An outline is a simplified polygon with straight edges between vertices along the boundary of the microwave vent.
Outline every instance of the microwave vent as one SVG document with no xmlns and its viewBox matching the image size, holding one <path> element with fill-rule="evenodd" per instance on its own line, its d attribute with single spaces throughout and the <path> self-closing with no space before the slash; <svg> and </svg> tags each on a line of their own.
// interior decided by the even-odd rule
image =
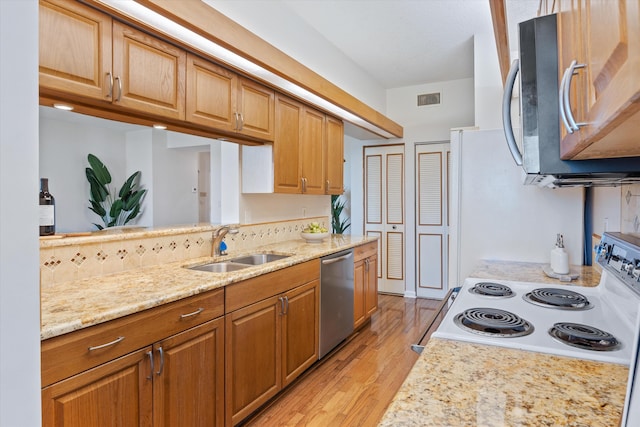
<svg viewBox="0 0 640 427">
<path fill-rule="evenodd" d="M 417 96 L 417 106 L 435 105 L 439 105 L 441 102 L 441 93 L 439 92 L 434 92 L 436 93 L 421 94 Z"/>
</svg>

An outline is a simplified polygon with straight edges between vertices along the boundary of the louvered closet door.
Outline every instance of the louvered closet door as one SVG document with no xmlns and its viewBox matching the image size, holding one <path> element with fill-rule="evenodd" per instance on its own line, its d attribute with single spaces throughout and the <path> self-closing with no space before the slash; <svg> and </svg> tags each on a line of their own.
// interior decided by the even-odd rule
<svg viewBox="0 0 640 427">
<path fill-rule="evenodd" d="M 450 160 L 449 144 L 417 144 L 415 149 L 416 169 L 416 262 L 417 296 L 431 298 L 443 298 L 448 290 L 447 282 L 448 258 L 448 228 L 449 224 L 448 215 L 448 175 Z"/>
<path fill-rule="evenodd" d="M 365 234 L 378 236 L 378 251 L 379 255 L 378 270 L 378 290 L 385 293 L 404 294 L 405 288 L 405 257 L 404 192 L 404 145 L 391 145 L 387 146 L 364 147 L 365 186 Z"/>
</svg>

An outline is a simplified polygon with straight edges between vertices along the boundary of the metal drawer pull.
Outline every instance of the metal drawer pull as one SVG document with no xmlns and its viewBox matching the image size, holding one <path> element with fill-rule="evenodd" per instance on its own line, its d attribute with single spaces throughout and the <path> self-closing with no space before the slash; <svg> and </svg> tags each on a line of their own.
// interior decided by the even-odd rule
<svg viewBox="0 0 640 427">
<path fill-rule="evenodd" d="M 95 346 L 90 346 L 87 350 L 92 351 L 102 349 L 116 344 L 124 340 L 126 338 L 123 336 L 119 336 L 119 337 L 112 341 L 101 345 Z"/>
<path fill-rule="evenodd" d="M 204 308 L 200 307 L 195 311 L 194 312 L 180 315 L 181 320 L 182 319 L 198 315 L 199 314 L 204 311 Z"/>
<path fill-rule="evenodd" d="M 121 76 L 117 76 L 116 75 L 115 80 L 118 84 L 118 95 L 116 101 L 119 102 L 120 102 L 122 94 L 122 81 L 120 77 Z"/>
<path fill-rule="evenodd" d="M 109 78 L 109 91 L 107 95 L 107 98 L 112 98 L 113 92 L 113 86 L 114 82 L 113 75 L 111 72 L 108 72 L 107 74 Z"/>
</svg>

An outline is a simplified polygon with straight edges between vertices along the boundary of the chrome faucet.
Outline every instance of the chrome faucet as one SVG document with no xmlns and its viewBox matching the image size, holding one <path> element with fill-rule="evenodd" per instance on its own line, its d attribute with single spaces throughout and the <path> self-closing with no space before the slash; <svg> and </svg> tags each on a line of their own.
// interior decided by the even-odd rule
<svg viewBox="0 0 640 427">
<path fill-rule="evenodd" d="M 237 234 L 239 230 L 231 225 L 224 225 L 219 228 L 215 229 L 212 234 L 212 241 L 213 239 L 212 248 L 212 256 L 226 255 L 226 252 L 220 250 L 220 245 L 223 239 L 227 233 L 232 234 Z"/>
</svg>

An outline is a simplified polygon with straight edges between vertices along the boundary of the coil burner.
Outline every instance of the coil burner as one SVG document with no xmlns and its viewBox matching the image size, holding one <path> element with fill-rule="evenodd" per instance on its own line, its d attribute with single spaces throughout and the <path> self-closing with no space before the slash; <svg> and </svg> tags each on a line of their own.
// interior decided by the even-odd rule
<svg viewBox="0 0 640 427">
<path fill-rule="evenodd" d="M 509 298 L 515 295 L 511 288 L 505 285 L 496 283 L 488 282 L 479 282 L 469 289 L 470 293 L 482 296 L 501 298 Z"/>
<path fill-rule="evenodd" d="M 608 351 L 617 350 L 621 345 L 617 339 L 611 334 L 591 326 L 573 323 L 563 322 L 559 323 L 555 323 L 553 327 L 548 331 L 551 336 L 562 343 L 575 347 L 587 350 L 600 351 Z"/>
<path fill-rule="evenodd" d="M 528 335 L 532 333 L 534 329 L 532 325 L 522 318 L 508 311 L 484 307 L 486 308 L 471 308 L 460 313 L 454 317 L 454 323 L 466 331 L 481 335 L 496 337 L 516 337 Z"/>
<path fill-rule="evenodd" d="M 522 298 L 526 301 L 533 304 L 549 308 L 554 308 L 566 310 L 586 310 L 594 307 L 584 295 L 566 289 L 548 288 L 537 288 L 525 294 Z"/>
</svg>

